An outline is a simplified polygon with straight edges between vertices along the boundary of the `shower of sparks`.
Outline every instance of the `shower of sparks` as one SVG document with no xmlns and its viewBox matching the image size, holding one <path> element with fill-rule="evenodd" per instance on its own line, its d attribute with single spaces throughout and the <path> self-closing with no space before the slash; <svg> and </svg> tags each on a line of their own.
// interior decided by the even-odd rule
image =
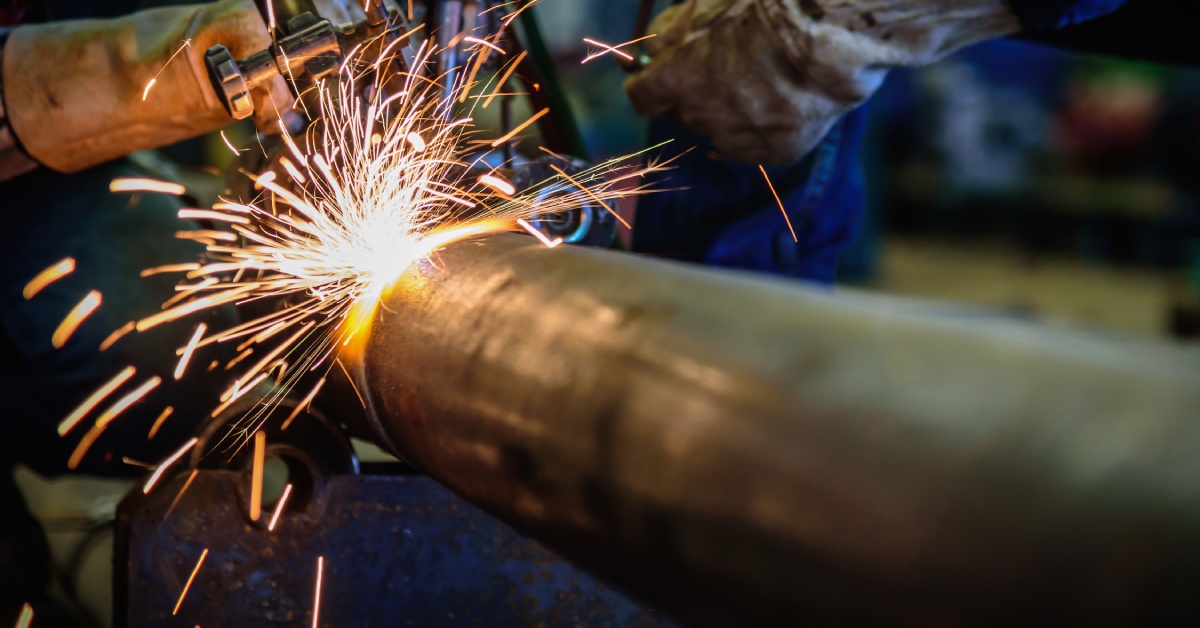
<svg viewBox="0 0 1200 628">
<path fill-rule="evenodd" d="M 338 73 L 314 86 L 316 123 L 295 138 L 282 126 L 281 152 L 272 169 L 243 173 L 253 184 L 253 198 L 223 198 L 209 209 L 181 209 L 180 219 L 209 221 L 205 229 L 181 229 L 175 236 L 202 243 L 207 251 L 200 261 L 185 260 L 144 270 L 143 276 L 180 272 L 182 279 L 160 311 L 133 322 L 105 341 L 106 348 L 131 331 L 143 332 L 221 308 L 268 301 L 280 304 L 268 313 L 226 329 L 198 329 L 177 352 L 179 375 L 210 346 L 236 347 L 236 357 L 223 363 L 237 378 L 215 403 L 214 418 L 253 392 L 253 402 L 226 436 L 232 446 L 243 447 L 281 401 L 312 373 L 331 367 L 343 353 L 359 351 L 381 298 L 406 271 L 455 242 L 503 231 L 528 230 L 550 248 L 559 245 L 530 225 L 591 205 L 650 192 L 639 179 L 667 164 L 640 165 L 632 154 L 572 174 L 551 165 L 557 174 L 519 190 L 484 159 L 501 156 L 498 149 L 548 114 L 545 108 L 490 142 L 470 117 L 478 103 L 460 107 L 458 98 L 480 86 L 464 78 L 450 88 L 429 76 L 390 72 L 381 60 L 351 58 Z M 108 409 L 80 444 L 72 460 L 76 465 L 108 422 L 159 384 L 156 378 Z M 183 195 L 184 186 L 147 179 L 117 179 L 109 188 L 115 192 L 144 191 Z M 437 51 L 429 39 L 416 49 L 411 67 L 431 67 Z M 307 410 L 326 379 L 318 372 L 317 381 L 283 425 Z M 524 59 L 524 52 L 506 65 L 487 105 Z M 473 47 L 476 55 L 492 54 L 499 47 L 500 33 Z M 170 412 L 164 412 L 150 432 L 151 439 Z M 565 167 L 572 161 L 554 156 Z"/>
<path fill-rule="evenodd" d="M 172 615 L 173 616 L 177 615 L 180 608 L 187 595 L 187 594 L 209 551 L 206 547 L 202 553 L 194 569 L 188 579 L 173 610 Z"/>
<path fill-rule="evenodd" d="M 173 413 L 174 409 L 172 406 L 168 406 L 163 410 L 155 421 L 148 433 L 147 440 L 153 440 L 169 416 L 170 417 Z"/>
<path fill-rule="evenodd" d="M 327 380 L 323 377 L 299 404 L 298 403 L 292 412 L 281 425 L 281 431 L 286 430 L 297 417 L 304 411 L 310 409 L 312 402 L 319 392 Z"/>
<path fill-rule="evenodd" d="M 72 257 L 67 257 L 42 271 L 30 281 L 26 285 L 23 290 L 23 297 L 27 300 L 31 299 L 52 283 L 59 280 L 73 272 L 76 266 L 76 261 Z"/>
<path fill-rule="evenodd" d="M 186 188 L 180 184 L 144 178 L 119 178 L 113 180 L 109 187 L 110 191 L 115 193 L 126 192 L 149 192 L 180 196 L 186 194 Z"/>
<path fill-rule="evenodd" d="M 67 418 L 60 423 L 58 430 L 59 435 L 65 435 L 99 404 L 135 375 L 136 370 L 133 366 L 128 366 L 106 383 L 99 388 L 73 411 Z"/>
<path fill-rule="evenodd" d="M 268 526 L 268 531 L 273 532 L 275 528 L 281 513 L 292 490 L 293 485 L 289 483 L 285 487 L 283 492 L 276 505 L 275 509 Z"/>
<path fill-rule="evenodd" d="M 602 49 L 598 52 L 594 53 L 585 58 L 581 63 L 586 63 L 607 54 L 611 53 L 632 61 L 632 56 L 620 50 L 621 48 L 647 40 L 655 36 L 652 34 L 646 36 L 613 46 L 588 38 L 582 39 L 586 43 Z"/>
<path fill-rule="evenodd" d="M 160 463 L 144 486 L 143 493 L 148 494 L 152 488 L 157 482 L 165 471 L 168 468 L 176 462 L 189 451 L 198 443 L 198 438 L 191 438 L 186 444 L 161 463 Z"/>
<path fill-rule="evenodd" d="M 157 82 L 159 77 L 181 52 L 191 46 L 191 40 L 187 38 L 183 43 L 171 56 L 163 66 L 147 84 L 144 88 L 142 96 L 142 102 L 146 101 L 147 97 L 154 86 Z"/>
<path fill-rule="evenodd" d="M 252 521 L 257 521 L 261 518 L 262 494 L 264 476 L 266 433 L 258 430 L 254 435 L 254 440 L 250 499 L 249 508 L 249 516 Z"/>
<path fill-rule="evenodd" d="M 206 324 L 202 322 L 198 324 L 192 337 L 184 349 L 178 364 L 174 372 L 174 378 L 179 381 L 183 376 L 194 352 L 197 346 L 207 329 Z"/>
<path fill-rule="evenodd" d="M 100 292 L 93 290 L 78 303 L 64 319 L 53 333 L 51 339 L 52 346 L 57 349 L 61 349 L 86 318 L 90 316 L 101 304 L 102 296 Z"/>
<path fill-rule="evenodd" d="M 28 603 L 24 603 L 19 617 L 16 624 L 16 628 L 29 628 L 34 615 L 33 607 Z"/>
<path fill-rule="evenodd" d="M 759 168 L 762 173 L 771 192 L 781 211 L 793 238 L 798 244 L 798 238 L 788 215 L 785 207 L 767 173 L 764 167 L 760 164 Z"/>
<path fill-rule="evenodd" d="M 317 563 L 316 584 L 315 586 L 312 628 L 318 628 L 322 585 L 323 569 L 324 561 L 323 556 L 319 556 Z"/>
</svg>

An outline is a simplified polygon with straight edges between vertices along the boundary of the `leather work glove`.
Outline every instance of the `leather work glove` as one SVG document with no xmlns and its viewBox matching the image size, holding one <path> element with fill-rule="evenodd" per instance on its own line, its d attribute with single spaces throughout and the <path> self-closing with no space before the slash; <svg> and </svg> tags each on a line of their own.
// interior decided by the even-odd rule
<svg viewBox="0 0 1200 628">
<path fill-rule="evenodd" d="M 268 47 L 272 40 L 253 0 L 226 0 L 214 3 L 153 9 L 110 20 L 76 20 L 19 26 L 11 32 L 3 54 L 3 88 L 9 126 L 30 157 L 55 171 L 74 172 L 141 150 L 167 145 L 209 132 L 232 121 L 212 89 L 203 59 L 206 50 L 216 43 L 226 44 L 237 59 Z M 294 100 L 283 79 L 277 79 L 254 94 L 257 120 L 264 130 L 277 129 L 278 115 L 291 109 Z M 0 171 L 0 180 L 17 173 Z"/>
<path fill-rule="evenodd" d="M 1020 22 L 1003 0 L 688 0 L 661 13 L 650 28 L 657 35 L 646 43 L 653 62 L 627 80 L 625 87 L 637 113 L 648 117 L 673 114 L 689 129 L 712 138 L 717 149 L 731 158 L 748 163 L 773 164 L 795 161 L 814 148 L 841 115 L 864 102 L 881 84 L 888 68 L 925 65 L 969 44 L 1019 31 Z"/>
</svg>

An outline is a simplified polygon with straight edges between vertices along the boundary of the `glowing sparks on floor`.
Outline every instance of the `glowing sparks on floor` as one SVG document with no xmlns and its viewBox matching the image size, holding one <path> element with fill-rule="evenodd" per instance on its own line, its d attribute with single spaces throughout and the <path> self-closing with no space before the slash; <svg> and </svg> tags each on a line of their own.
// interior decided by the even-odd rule
<svg viewBox="0 0 1200 628">
<path fill-rule="evenodd" d="M 93 290 L 80 301 L 63 320 L 51 336 L 51 345 L 58 350 L 65 345 L 71 336 L 83 322 L 89 316 L 101 305 L 102 297 L 101 292 Z"/>
<path fill-rule="evenodd" d="M 113 180 L 109 187 L 110 191 L 115 193 L 130 192 L 149 192 L 180 196 L 186 194 L 186 188 L 180 184 L 145 178 L 119 178 Z"/>
<path fill-rule="evenodd" d="M 42 271 L 30 281 L 26 285 L 23 290 L 23 297 L 27 300 L 31 299 L 52 283 L 68 275 L 74 271 L 76 267 L 76 262 L 74 258 L 67 257 Z"/>
<path fill-rule="evenodd" d="M 189 451 L 198 443 L 199 438 L 191 438 L 187 443 L 165 460 L 156 468 L 144 486 L 143 493 L 148 494 L 152 488 L 157 482 L 165 471 L 168 468 L 176 462 Z"/>
<path fill-rule="evenodd" d="M 781 211 L 793 238 L 798 244 L 798 238 L 788 215 L 785 207 L 767 173 L 765 169 L 761 164 L 759 168 L 764 177 L 771 192 Z"/>
<path fill-rule="evenodd" d="M 206 547 L 202 553 L 195 567 L 191 573 L 181 593 L 176 605 L 173 610 L 172 616 L 177 615 L 180 608 L 187 595 L 193 583 L 196 576 L 200 570 L 209 551 Z"/>
<path fill-rule="evenodd" d="M 285 487 L 283 492 L 276 505 L 275 509 L 268 526 L 268 531 L 273 532 L 293 487 L 293 485 L 289 483 Z"/>
</svg>

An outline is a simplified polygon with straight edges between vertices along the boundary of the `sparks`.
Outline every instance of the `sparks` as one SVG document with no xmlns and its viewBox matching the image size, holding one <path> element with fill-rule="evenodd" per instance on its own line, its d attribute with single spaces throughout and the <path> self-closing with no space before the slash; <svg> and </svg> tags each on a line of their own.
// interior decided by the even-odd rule
<svg viewBox="0 0 1200 628">
<path fill-rule="evenodd" d="M 202 322 L 197 325 L 196 330 L 184 349 L 182 356 L 174 372 L 174 378 L 179 381 L 183 376 L 190 360 L 197 346 L 207 329 L 207 325 Z"/>
<path fill-rule="evenodd" d="M 52 335 L 51 343 L 54 348 L 61 349 L 82 323 L 101 305 L 102 297 L 101 292 L 93 290 L 80 301 L 63 320 Z"/>
<path fill-rule="evenodd" d="M 152 88 L 157 82 L 158 78 L 183 50 L 191 46 L 191 39 L 186 39 L 180 47 L 180 48 L 175 51 L 163 66 L 147 84 L 144 89 L 142 96 L 142 101 L 145 102 Z"/>
<path fill-rule="evenodd" d="M 112 181 L 109 187 L 110 191 L 115 193 L 126 192 L 149 192 L 180 196 L 186 195 L 186 188 L 180 184 L 144 178 L 119 178 Z"/>
<path fill-rule="evenodd" d="M 87 452 L 111 422 L 119 416 L 130 407 L 142 399 L 161 383 L 161 378 L 155 376 L 124 397 L 119 400 L 103 412 L 92 427 L 85 435 L 68 460 L 68 468 L 72 470 L 76 469 Z"/>
<path fill-rule="evenodd" d="M 268 526 L 268 531 L 273 532 L 287 500 L 292 490 L 293 484 L 288 483 L 285 487 L 283 492 L 277 504 Z"/>
<path fill-rule="evenodd" d="M 533 235 L 549 248 L 554 248 L 563 242 L 562 238 L 557 238 L 552 241 L 544 234 L 535 228 L 523 219 L 518 219 L 517 222 L 520 226 Z"/>
<path fill-rule="evenodd" d="M 261 516 L 261 505 L 265 459 L 266 433 L 260 430 L 255 432 L 254 439 L 249 516 L 252 521 L 258 521 Z"/>
<path fill-rule="evenodd" d="M 23 297 L 27 300 L 31 299 L 51 284 L 68 275 L 74 271 L 76 267 L 76 262 L 74 258 L 67 257 L 42 271 L 26 284 L 23 291 Z"/>
<path fill-rule="evenodd" d="M 519 125 L 500 138 L 491 143 L 491 147 L 496 148 L 506 143 L 518 134 L 527 128 L 549 112 L 550 108 L 544 108 L 520 125 Z"/>
<path fill-rule="evenodd" d="M 29 628 L 29 627 L 34 616 L 34 611 L 32 607 L 29 603 L 24 603 L 16 624 L 16 628 Z"/>
<path fill-rule="evenodd" d="M 610 46 L 604 43 L 588 38 L 583 39 L 584 42 L 602 49 L 601 51 L 590 55 L 584 59 L 581 63 L 586 63 L 606 54 L 613 53 L 630 61 L 634 60 L 632 56 L 619 49 L 633 44 L 641 42 L 656 36 L 652 34 L 614 46 Z"/>
<path fill-rule="evenodd" d="M 512 196 L 516 194 L 516 189 L 511 183 L 499 177 L 486 174 L 479 177 L 479 182 L 507 196 Z"/>
<path fill-rule="evenodd" d="M 195 446 L 199 440 L 198 438 L 193 438 L 159 465 L 148 480 L 143 489 L 143 494 L 148 494 L 152 488 L 157 482 L 165 471 L 168 468 L 176 462 Z"/>
<path fill-rule="evenodd" d="M 73 411 L 58 427 L 59 436 L 65 435 L 72 429 L 93 409 L 135 375 L 136 371 L 133 366 L 128 366 L 117 375 L 99 388 Z"/>
<path fill-rule="evenodd" d="M 798 238 L 783 203 L 778 194 L 765 169 L 761 164 L 759 168 L 773 196 L 779 207 L 791 234 L 795 242 L 798 242 Z"/>
<path fill-rule="evenodd" d="M 318 628 L 321 596 L 323 569 L 324 561 L 323 556 L 319 556 L 317 563 L 316 583 L 314 597 L 314 604 L 312 624 L 312 628 Z"/>
<path fill-rule="evenodd" d="M 205 559 L 209 552 L 208 548 L 205 548 L 202 553 L 195 567 L 191 573 L 181 593 L 176 605 L 173 610 L 172 616 L 176 616 L 189 590 Z"/>
<path fill-rule="evenodd" d="M 167 406 L 160 414 L 153 424 L 147 435 L 147 440 L 153 440 L 164 423 L 173 413 L 173 406 Z"/>
</svg>

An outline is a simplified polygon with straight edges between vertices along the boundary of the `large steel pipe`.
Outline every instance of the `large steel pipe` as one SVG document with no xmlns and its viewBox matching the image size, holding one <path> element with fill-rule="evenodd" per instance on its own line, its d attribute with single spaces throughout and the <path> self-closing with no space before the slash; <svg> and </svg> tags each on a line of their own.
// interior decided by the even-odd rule
<svg viewBox="0 0 1200 628">
<path fill-rule="evenodd" d="M 531 238 L 506 234 L 452 247 L 404 276 L 380 307 L 357 373 L 382 443 L 468 500 L 687 621 L 702 624 L 741 625 L 810 620 L 815 624 L 935 625 L 1085 622 L 1092 625 L 1142 623 L 1186 613 L 1196 620 L 1200 586 L 1200 361 L 1194 353 L 1002 320 L 981 312 L 870 295 L 797 288 L 794 284 L 581 248 L 545 249 Z"/>
</svg>

